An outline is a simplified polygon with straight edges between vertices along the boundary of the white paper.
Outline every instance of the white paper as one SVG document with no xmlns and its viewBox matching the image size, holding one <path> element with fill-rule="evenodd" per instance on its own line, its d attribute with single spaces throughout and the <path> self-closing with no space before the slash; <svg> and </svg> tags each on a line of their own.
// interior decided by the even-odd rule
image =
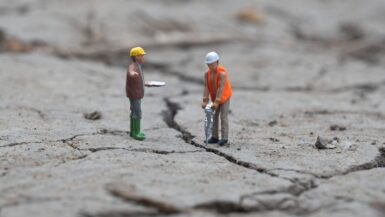
<svg viewBox="0 0 385 217">
<path fill-rule="evenodd" d="M 157 81 L 149 81 L 148 84 L 152 86 L 164 86 L 166 83 L 165 82 Z"/>
</svg>

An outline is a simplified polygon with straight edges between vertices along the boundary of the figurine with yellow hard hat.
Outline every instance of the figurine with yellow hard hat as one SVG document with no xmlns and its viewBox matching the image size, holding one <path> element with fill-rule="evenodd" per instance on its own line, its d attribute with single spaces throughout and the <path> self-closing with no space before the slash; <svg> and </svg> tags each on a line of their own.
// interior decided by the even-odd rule
<svg viewBox="0 0 385 217">
<path fill-rule="evenodd" d="M 141 120 L 142 116 L 141 107 L 141 101 L 144 96 L 144 87 L 163 86 L 158 84 L 153 84 L 150 82 L 145 82 L 144 77 L 142 66 L 144 63 L 144 55 L 146 54 L 143 48 L 139 47 L 135 47 L 130 50 L 130 56 L 132 61 L 128 67 L 126 79 L 126 95 L 130 101 L 130 109 L 131 113 L 130 118 L 130 136 L 137 140 L 145 140 L 145 134 L 141 130 Z"/>
</svg>

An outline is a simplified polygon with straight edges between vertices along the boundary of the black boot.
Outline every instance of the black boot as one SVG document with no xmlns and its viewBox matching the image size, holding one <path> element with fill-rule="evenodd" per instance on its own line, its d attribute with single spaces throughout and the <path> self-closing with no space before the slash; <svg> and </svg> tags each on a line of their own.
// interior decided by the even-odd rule
<svg viewBox="0 0 385 217">
<path fill-rule="evenodd" d="M 208 139 L 207 143 L 210 144 L 215 144 L 219 142 L 219 139 L 212 137 L 209 139 Z"/>
<path fill-rule="evenodd" d="M 221 146 L 224 146 L 229 144 L 227 139 L 223 139 L 220 141 L 219 142 L 218 144 Z"/>
</svg>

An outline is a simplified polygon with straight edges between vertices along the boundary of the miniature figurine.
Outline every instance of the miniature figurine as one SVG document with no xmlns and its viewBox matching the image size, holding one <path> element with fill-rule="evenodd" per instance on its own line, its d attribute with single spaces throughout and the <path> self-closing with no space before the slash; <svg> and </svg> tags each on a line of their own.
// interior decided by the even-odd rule
<svg viewBox="0 0 385 217">
<path fill-rule="evenodd" d="M 141 130 L 141 120 L 142 116 L 141 107 L 141 101 L 144 96 L 144 86 L 150 86 L 144 82 L 144 75 L 142 70 L 142 66 L 144 63 L 144 55 L 146 54 L 143 48 L 139 47 L 135 47 L 130 50 L 130 56 L 132 61 L 128 68 L 127 72 L 126 81 L 126 95 L 130 101 L 130 112 L 131 110 L 130 119 L 130 136 L 137 140 L 145 140 L 145 134 Z"/>
<path fill-rule="evenodd" d="M 205 62 L 207 64 L 208 68 L 207 72 L 204 75 L 204 83 L 203 100 L 202 107 L 204 110 L 209 102 L 209 93 L 212 104 L 212 108 L 215 112 L 213 120 L 212 136 L 206 143 L 213 144 L 217 143 L 222 146 L 229 144 L 228 137 L 229 131 L 228 116 L 230 104 L 230 99 L 232 95 L 232 91 L 231 87 L 226 70 L 219 63 L 219 55 L 215 52 L 211 52 L 206 55 Z M 219 140 L 218 127 L 219 129 L 219 115 L 221 119 L 221 140 Z"/>
</svg>

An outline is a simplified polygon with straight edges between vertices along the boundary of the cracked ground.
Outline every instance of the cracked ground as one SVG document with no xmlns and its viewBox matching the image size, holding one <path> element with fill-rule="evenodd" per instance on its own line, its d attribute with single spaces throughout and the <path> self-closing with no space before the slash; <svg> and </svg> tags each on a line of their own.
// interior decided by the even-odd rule
<svg viewBox="0 0 385 217">
<path fill-rule="evenodd" d="M 28 0 L 2 1 L 0 5 L 0 217 L 38 216 L 129 217 L 139 216 L 248 217 L 254 216 L 273 217 L 302 216 L 306 217 L 385 216 L 385 112 L 385 29 L 385 1 L 294 0 L 286 2 L 262 0 L 247 1 L 163 0 L 129 1 L 118 0 L 60 1 Z M 205 54 L 213 50 L 220 52 L 222 65 L 228 70 L 233 90 L 230 109 L 230 146 L 204 145 L 203 119 L 205 115 L 200 107 Z M 128 135 L 129 121 L 129 103 L 124 91 L 129 48 L 139 45 L 147 51 L 144 69 L 146 80 L 166 81 L 167 85 L 161 88 L 147 88 L 143 104 L 143 130 L 147 136 L 146 141 L 135 141 Z M 318 136 L 336 141 L 336 149 L 316 149 L 315 144 Z M 93 121 L 84 117 L 93 112 L 97 114 Z"/>
</svg>

